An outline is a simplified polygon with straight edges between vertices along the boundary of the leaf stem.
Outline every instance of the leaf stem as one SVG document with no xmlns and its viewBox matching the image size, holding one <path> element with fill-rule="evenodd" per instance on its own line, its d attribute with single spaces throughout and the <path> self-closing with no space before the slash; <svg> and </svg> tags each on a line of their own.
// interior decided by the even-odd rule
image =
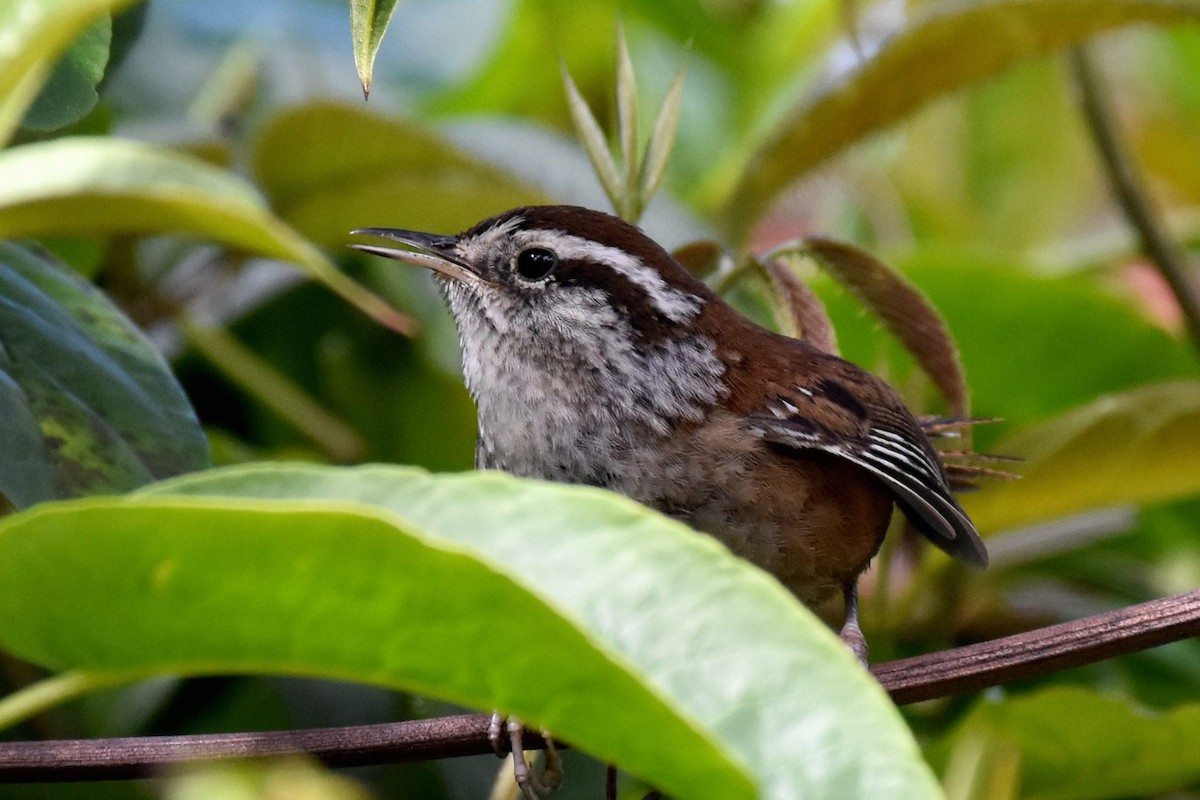
<svg viewBox="0 0 1200 800">
<path fill-rule="evenodd" d="M 77 671 L 70 671 L 35 682 L 0 699 L 0 730 L 10 727 L 45 710 L 91 691 L 124 682 L 125 678 L 106 673 L 100 674 Z"/>
<path fill-rule="evenodd" d="M 1187 258 L 1182 248 L 1166 234 L 1164 222 L 1150 201 L 1146 189 L 1127 149 L 1119 136 L 1113 112 L 1108 102 L 1098 74 L 1085 47 L 1076 45 L 1071 51 L 1071 62 L 1086 125 L 1103 163 L 1116 200 L 1138 235 L 1142 252 L 1152 262 L 1169 286 L 1180 306 L 1189 335 L 1196 350 L 1200 354 L 1200 295 L 1189 280 Z"/>
<path fill-rule="evenodd" d="M 226 330 L 220 327 L 200 324 L 181 314 L 178 325 L 189 344 L 231 380 L 259 402 L 276 413 L 316 444 L 334 460 L 344 463 L 360 459 L 367 445 L 354 429 L 325 409 L 299 387 L 240 342 Z"/>
</svg>

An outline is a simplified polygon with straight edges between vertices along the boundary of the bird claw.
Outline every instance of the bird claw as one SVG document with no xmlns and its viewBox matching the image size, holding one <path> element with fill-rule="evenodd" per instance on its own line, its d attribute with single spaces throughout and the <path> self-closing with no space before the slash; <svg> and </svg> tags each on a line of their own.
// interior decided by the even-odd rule
<svg viewBox="0 0 1200 800">
<path fill-rule="evenodd" d="M 561 756 L 548 733 L 542 731 L 542 737 L 545 743 L 545 763 L 539 775 L 526 759 L 523 739 L 525 728 L 518 718 L 512 717 L 505 719 L 498 713 L 494 713 L 488 725 L 488 736 L 494 752 L 502 758 L 511 753 L 513 760 L 513 776 L 526 800 L 542 800 L 560 787 L 563 779 L 563 772 Z M 508 739 L 508 747 L 504 742 L 505 731 Z"/>
</svg>

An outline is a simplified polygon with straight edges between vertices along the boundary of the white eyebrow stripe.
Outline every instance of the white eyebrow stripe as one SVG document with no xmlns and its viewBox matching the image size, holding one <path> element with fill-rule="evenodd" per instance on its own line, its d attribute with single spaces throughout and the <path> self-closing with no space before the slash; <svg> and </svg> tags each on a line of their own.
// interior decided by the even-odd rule
<svg viewBox="0 0 1200 800">
<path fill-rule="evenodd" d="M 643 289 L 656 309 L 673 322 L 683 322 L 693 318 L 701 309 L 704 301 L 695 295 L 675 289 L 666 283 L 657 271 L 626 251 L 557 230 L 535 229 L 515 233 L 514 240 L 521 246 L 544 246 L 554 251 L 560 258 L 587 260 L 608 265 L 620 274 Z"/>
</svg>

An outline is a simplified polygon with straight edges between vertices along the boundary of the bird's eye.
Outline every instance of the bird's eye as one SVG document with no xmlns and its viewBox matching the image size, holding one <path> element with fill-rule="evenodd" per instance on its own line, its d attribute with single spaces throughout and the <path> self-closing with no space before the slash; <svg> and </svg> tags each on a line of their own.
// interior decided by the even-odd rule
<svg viewBox="0 0 1200 800">
<path fill-rule="evenodd" d="M 558 264 L 558 258 L 552 251 L 542 248 L 530 248 L 522 251 L 517 255 L 516 265 L 518 274 L 527 281 L 541 281 L 551 274 Z"/>
</svg>

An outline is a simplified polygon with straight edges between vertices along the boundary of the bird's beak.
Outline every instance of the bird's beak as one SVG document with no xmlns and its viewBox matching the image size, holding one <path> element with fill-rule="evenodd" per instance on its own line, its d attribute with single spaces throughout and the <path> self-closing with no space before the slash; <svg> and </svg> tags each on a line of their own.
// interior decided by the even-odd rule
<svg viewBox="0 0 1200 800">
<path fill-rule="evenodd" d="M 350 243 L 351 248 L 429 269 L 447 277 L 467 284 L 484 284 L 488 283 L 455 254 L 455 247 L 459 237 L 399 229 L 381 228 L 364 228 L 351 231 L 351 235 L 368 235 L 390 239 L 412 248 L 412 250 Z"/>
</svg>

